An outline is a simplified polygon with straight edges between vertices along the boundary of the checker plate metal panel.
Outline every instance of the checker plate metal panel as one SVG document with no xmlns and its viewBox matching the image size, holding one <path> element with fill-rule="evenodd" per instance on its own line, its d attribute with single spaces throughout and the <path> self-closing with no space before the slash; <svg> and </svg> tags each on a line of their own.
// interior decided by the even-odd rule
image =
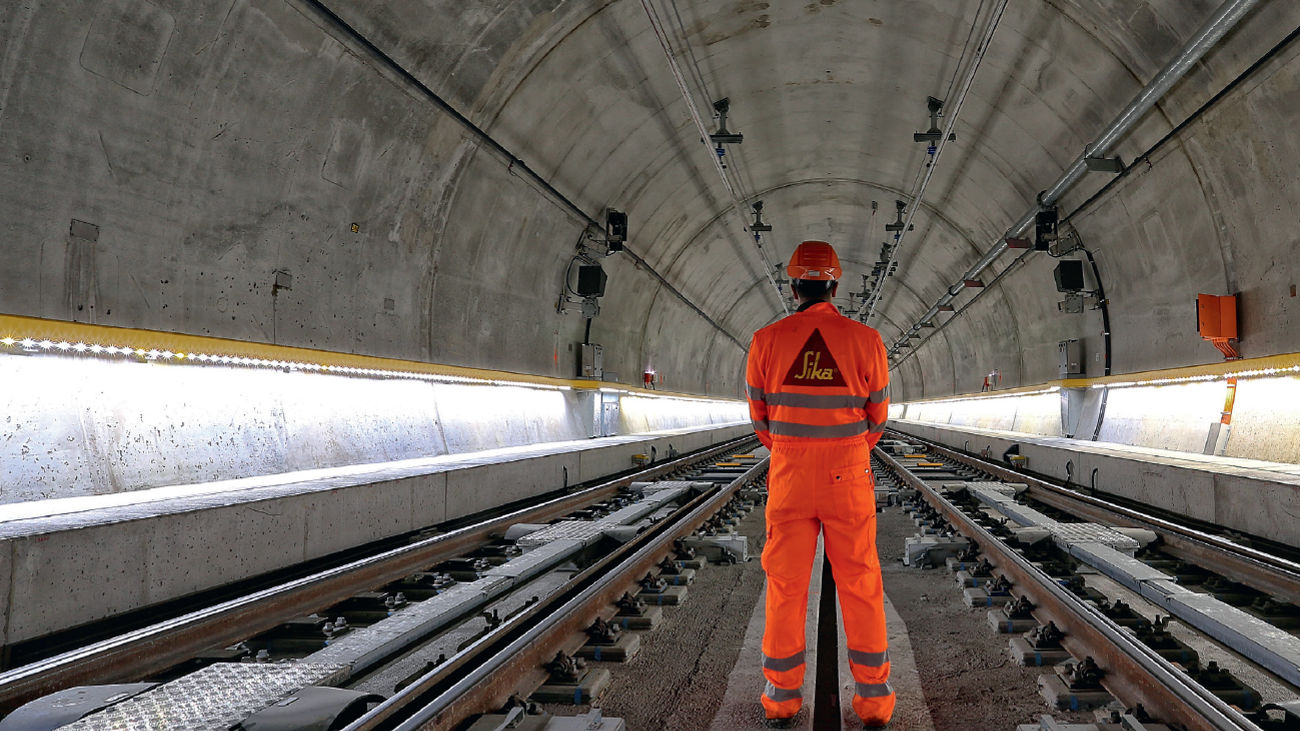
<svg viewBox="0 0 1300 731">
<path fill-rule="evenodd" d="M 218 663 L 184 676 L 61 728 L 72 731 L 223 731 L 288 694 L 310 685 L 328 685 L 344 678 L 348 668 L 342 665 L 303 663 Z"/>
<path fill-rule="evenodd" d="M 712 483 L 697 481 L 673 480 L 675 481 L 641 482 L 632 483 L 631 488 L 634 490 L 649 493 L 667 489 L 678 489 L 685 490 L 697 487 L 706 489 L 712 487 Z"/>
<path fill-rule="evenodd" d="M 1061 523 L 1057 522 L 1046 526 L 1052 534 L 1058 545 L 1083 542 L 1098 543 L 1114 548 L 1115 550 L 1131 554 L 1141 546 L 1137 540 L 1103 525 L 1092 523 Z"/>
<path fill-rule="evenodd" d="M 531 547 L 540 546 L 558 540 L 572 540 L 585 543 L 600 535 L 607 525 L 601 521 L 563 520 L 522 537 L 516 543 L 521 547 Z"/>
<path fill-rule="evenodd" d="M 613 527 L 632 523 L 689 490 L 694 483 L 685 481 L 650 483 L 641 487 L 645 497 L 608 515 L 596 520 L 563 520 L 523 536 L 516 543 L 522 548 L 538 547 L 559 540 L 571 540 L 589 544 L 600 538 L 605 531 Z"/>
<path fill-rule="evenodd" d="M 969 488 L 979 488 L 988 490 L 1002 494 L 1011 497 L 1023 492 L 1028 488 L 1022 483 L 1007 483 L 999 481 L 971 481 L 966 483 L 957 483 L 961 486 Z"/>
</svg>

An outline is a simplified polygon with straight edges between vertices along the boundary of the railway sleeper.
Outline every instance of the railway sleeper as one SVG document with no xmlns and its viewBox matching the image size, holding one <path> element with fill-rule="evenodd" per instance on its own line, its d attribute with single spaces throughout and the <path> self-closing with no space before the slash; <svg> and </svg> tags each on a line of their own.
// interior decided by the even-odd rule
<svg viewBox="0 0 1300 731">
<path fill-rule="evenodd" d="M 1086 582 L 1084 574 L 1097 572 L 1093 567 L 1079 565 L 1094 553 L 1116 552 L 1101 543 L 1076 556 L 1069 540 L 1062 540 L 1050 530 L 1004 531 L 1022 543 L 1016 550 L 1074 594 L 1097 607 L 1103 614 L 1188 674 L 1195 681 L 1227 703 L 1251 713 L 1251 719 L 1266 731 L 1300 729 L 1300 700 L 1289 705 L 1263 704 L 1259 694 L 1212 661 L 1202 666 L 1197 651 L 1167 632 L 1168 616 L 1148 620 L 1119 598 L 1113 600 Z M 1024 633 L 1009 640 L 1010 654 L 1024 665 L 1052 667 L 1054 672 L 1038 676 L 1040 691 L 1051 707 L 1073 711 L 1118 705 L 1102 685 L 1104 671 L 1089 657 L 1074 660 L 1061 643 L 1063 636 L 1053 623 L 1039 624 L 1032 618 L 1032 605 L 1026 597 L 1014 598 L 1008 581 L 994 574 L 987 558 L 975 563 L 975 555 L 949 556 L 946 562 L 970 607 L 1000 605 L 988 612 L 989 627 L 1009 634 Z M 1300 610 L 1264 597 L 1245 587 L 1183 562 L 1143 556 L 1142 562 L 1153 570 L 1162 567 L 1201 584 L 1207 593 L 1198 595 L 1258 621 L 1261 615 L 1300 620 Z M 1021 491 L 1018 485 L 981 493 L 970 482 L 945 484 L 939 490 L 976 522 L 989 527 L 989 503 L 1000 509 L 1008 507 Z M 1017 731 L 1060 729 L 1064 731 L 1168 729 L 1145 715 L 1117 714 L 1110 721 L 1093 724 L 1061 724 L 1045 715 L 1039 725 L 1021 725 Z M 1106 527 L 1083 523 L 1061 523 L 1049 518 L 1044 521 L 1068 527 L 1061 532 L 1083 530 L 1102 535 L 1123 549 L 1151 554 L 1154 536 L 1138 531 L 1116 531 L 1120 537 L 1105 535 Z M 924 525 L 933 511 L 918 497 L 911 506 L 918 525 Z M 1012 507 L 1002 512 L 1023 525 L 1025 514 Z M 1246 606 L 1251 612 L 1242 612 L 1237 606 Z"/>
</svg>

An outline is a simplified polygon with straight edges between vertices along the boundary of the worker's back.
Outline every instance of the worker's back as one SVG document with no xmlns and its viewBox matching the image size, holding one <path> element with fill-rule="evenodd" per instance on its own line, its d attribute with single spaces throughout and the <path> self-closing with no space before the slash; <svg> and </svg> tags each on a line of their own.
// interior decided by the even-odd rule
<svg viewBox="0 0 1300 731">
<path fill-rule="evenodd" d="M 752 413 L 757 433 L 766 443 L 810 440 L 863 441 L 868 448 L 877 442 L 887 416 L 887 361 L 881 337 L 876 330 L 841 315 L 829 302 L 818 302 L 754 333 L 747 376 Z"/>
</svg>

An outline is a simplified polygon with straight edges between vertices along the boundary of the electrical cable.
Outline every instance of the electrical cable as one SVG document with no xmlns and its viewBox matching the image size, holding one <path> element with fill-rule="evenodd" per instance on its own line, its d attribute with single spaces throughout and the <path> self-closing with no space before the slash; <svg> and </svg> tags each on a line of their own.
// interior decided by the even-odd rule
<svg viewBox="0 0 1300 731">
<path fill-rule="evenodd" d="M 709 135 L 675 56 L 659 15 L 649 0 L 640 0 L 668 62 L 670 70 L 697 130 L 713 164 L 731 200 L 733 209 L 741 220 L 742 229 L 747 229 L 748 221 L 743 210 L 744 205 L 718 157 L 708 145 Z M 772 275 L 774 268 L 761 244 L 755 240 L 754 244 L 763 266 L 764 275 L 768 280 L 784 313 L 789 314 L 788 305 Z"/>
<path fill-rule="evenodd" d="M 696 83 L 704 94 L 706 99 L 711 99 L 713 96 L 693 49 L 689 43 L 685 23 L 681 16 L 677 0 L 668 0 L 680 32 L 680 39 L 683 51 L 693 70 Z"/>
<path fill-rule="evenodd" d="M 1150 165 L 1150 157 L 1166 144 L 1175 138 L 1190 125 L 1215 106 L 1268 62 L 1300 38 L 1300 27 L 1297 27 L 1238 75 L 1222 89 L 1201 105 L 1177 125 L 1139 155 L 1122 171 L 1116 175 L 1098 190 L 1060 219 L 1063 224 L 1094 204 L 1136 168 L 1139 162 L 1146 162 Z"/>
<path fill-rule="evenodd" d="M 689 42 L 688 34 L 677 0 L 666 0 L 677 23 L 678 37 L 682 51 L 692 72 L 693 81 L 698 85 L 706 100 L 714 97 L 693 48 Z M 737 155 L 731 157 L 734 163 L 736 186 L 743 201 L 749 201 L 755 198 L 757 188 L 753 181 L 748 163 L 743 156 Z"/>
<path fill-rule="evenodd" d="M 985 6 L 986 0 L 981 0 L 974 15 L 966 38 L 956 66 L 954 67 L 953 74 L 942 98 L 947 100 L 958 77 L 976 27 L 979 25 L 979 19 Z"/>
<path fill-rule="evenodd" d="M 920 342 L 910 348 L 910 352 L 905 353 L 890 369 L 896 368 L 910 357 L 916 355 L 920 349 L 932 338 L 961 316 L 976 301 L 972 299 L 953 312 L 951 317 L 942 323 L 938 323 L 933 331 Z M 1001 272 L 993 278 L 985 288 L 990 289 L 995 286 L 1007 275 L 1019 266 L 1035 250 L 1029 249 L 1023 252 L 1015 259 Z"/>
<path fill-rule="evenodd" d="M 946 90 L 942 98 L 946 100 L 950 97 L 952 89 L 964 64 L 965 57 L 975 30 L 979 26 L 979 22 L 986 0 L 981 0 L 973 17 L 964 43 Z M 928 159 L 918 166 L 908 190 L 910 196 L 917 188 L 918 183 L 926 170 L 933 161 Z M 878 281 L 873 288 L 881 286 L 884 281 Z"/>
<path fill-rule="evenodd" d="M 998 0 L 998 4 L 993 9 L 963 79 L 961 88 L 949 114 L 934 153 L 930 160 L 920 187 L 910 201 L 907 216 L 900 231 L 896 235 L 895 244 L 885 264 L 886 273 L 897 258 L 913 220 L 924 199 L 924 195 L 954 129 L 962 107 L 994 36 L 1009 0 Z M 874 290 L 866 303 L 865 318 L 861 307 L 855 315 L 860 319 L 866 319 L 873 315 L 888 278 L 885 276 Z"/>
<path fill-rule="evenodd" d="M 508 161 L 507 169 L 514 176 L 516 170 L 523 172 L 523 179 L 544 192 L 544 196 L 584 224 L 584 229 L 593 228 L 603 231 L 605 227 L 494 138 L 470 120 L 354 27 L 345 21 L 321 0 L 300 0 L 304 7 L 315 12 L 319 18 L 378 62 L 380 67 L 395 76 L 427 101 L 451 118 L 467 132 L 494 153 Z M 623 252 L 672 294 L 703 319 L 744 351 L 749 348 L 670 283 L 625 243 Z"/>
<path fill-rule="evenodd" d="M 1033 224 L 1037 213 L 1045 207 L 1053 205 L 1087 173 L 1086 156 L 1105 156 L 1174 85 L 1256 6 L 1259 0 L 1225 0 L 1170 61 L 1130 101 L 1073 163 L 1065 170 L 1051 187 L 1039 193 L 1035 205 L 1006 231 L 955 284 L 946 288 L 944 295 L 922 315 L 918 323 L 935 317 L 940 307 L 950 304 L 963 288 L 963 280 L 973 279 L 990 266 L 1009 246 L 1008 239 L 1019 236 Z M 891 356 L 905 341 L 904 337 L 889 349 Z M 914 323 L 912 333 L 918 328 Z"/>
</svg>

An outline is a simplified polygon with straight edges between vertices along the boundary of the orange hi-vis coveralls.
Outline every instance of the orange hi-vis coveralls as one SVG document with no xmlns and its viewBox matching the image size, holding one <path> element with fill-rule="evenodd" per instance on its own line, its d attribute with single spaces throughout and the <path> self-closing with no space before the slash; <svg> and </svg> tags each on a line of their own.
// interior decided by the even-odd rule
<svg viewBox="0 0 1300 731">
<path fill-rule="evenodd" d="M 802 704 L 801 688 L 805 671 L 805 628 L 809 583 L 819 533 L 824 533 L 824 548 L 831 563 L 847 637 L 848 654 L 856 688 L 852 707 L 866 723 L 885 723 L 891 718 L 895 697 L 888 683 L 889 669 L 881 571 L 875 545 L 876 509 L 869 454 L 883 432 L 888 410 L 888 363 L 885 349 L 878 331 L 844 316 L 829 302 L 805 303 L 798 312 L 754 333 L 748 357 L 747 378 L 750 411 L 756 434 L 771 451 L 766 512 L 767 538 L 761 560 L 767 575 L 763 670 L 767 683 L 761 700 L 769 719 L 795 716 Z"/>
</svg>

